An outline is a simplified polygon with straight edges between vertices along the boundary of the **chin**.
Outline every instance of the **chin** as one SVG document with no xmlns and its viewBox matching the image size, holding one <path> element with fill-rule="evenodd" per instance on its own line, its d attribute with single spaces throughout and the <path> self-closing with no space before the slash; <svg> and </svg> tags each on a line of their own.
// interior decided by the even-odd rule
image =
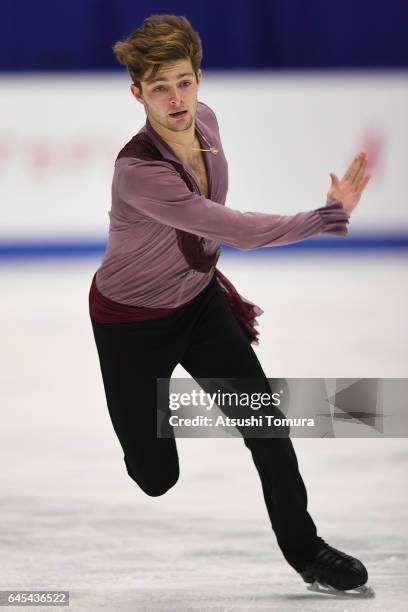
<svg viewBox="0 0 408 612">
<path fill-rule="evenodd" d="M 172 131 L 176 131 L 176 132 L 189 130 L 193 123 L 193 117 L 190 116 L 181 122 L 177 123 L 179 124 L 170 123 L 166 126 Z"/>
</svg>

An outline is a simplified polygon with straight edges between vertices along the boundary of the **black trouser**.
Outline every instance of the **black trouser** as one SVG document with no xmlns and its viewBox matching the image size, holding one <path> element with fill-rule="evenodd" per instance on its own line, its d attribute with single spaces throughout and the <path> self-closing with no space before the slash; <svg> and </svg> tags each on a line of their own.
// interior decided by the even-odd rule
<svg viewBox="0 0 408 612">
<path fill-rule="evenodd" d="M 152 320 L 123 323 L 92 323 L 103 379 L 107 403 L 112 423 L 124 452 L 124 458 L 128 474 L 148 495 L 157 496 L 163 494 L 176 483 L 180 474 L 175 438 L 157 438 L 156 422 L 157 408 L 157 378 L 170 378 L 175 367 L 179 362 L 194 379 L 234 377 L 263 379 L 265 387 L 259 391 L 270 393 L 271 388 L 250 342 L 238 323 L 217 280 L 214 276 L 210 283 L 193 301 L 172 314 Z M 314 523 L 307 510 L 307 495 L 290 438 L 244 438 L 244 442 L 250 451 L 261 480 L 264 497 L 272 526 L 283 554 L 288 562 L 296 571 L 301 571 L 319 542 Z"/>
</svg>

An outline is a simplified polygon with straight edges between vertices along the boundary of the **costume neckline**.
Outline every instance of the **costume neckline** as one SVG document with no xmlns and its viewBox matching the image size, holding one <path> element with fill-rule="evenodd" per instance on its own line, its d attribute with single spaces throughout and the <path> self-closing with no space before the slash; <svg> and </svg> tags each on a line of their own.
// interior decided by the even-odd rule
<svg viewBox="0 0 408 612">
<path fill-rule="evenodd" d="M 145 130 L 164 157 L 177 163 L 182 165 L 185 170 L 191 175 L 199 187 L 198 179 L 192 172 L 191 168 L 180 158 L 174 150 L 153 127 L 146 116 Z M 211 154 L 204 150 L 203 156 L 207 174 L 208 190 L 208 197 L 211 198 L 212 192 L 212 163 Z M 202 142 L 202 138 L 201 134 L 203 134 L 206 139 L 208 138 L 205 127 L 202 122 L 197 116 L 197 112 L 196 111 L 195 120 L 195 127 L 197 126 L 198 130 L 194 129 L 201 147 L 205 148 L 205 142 Z"/>
</svg>

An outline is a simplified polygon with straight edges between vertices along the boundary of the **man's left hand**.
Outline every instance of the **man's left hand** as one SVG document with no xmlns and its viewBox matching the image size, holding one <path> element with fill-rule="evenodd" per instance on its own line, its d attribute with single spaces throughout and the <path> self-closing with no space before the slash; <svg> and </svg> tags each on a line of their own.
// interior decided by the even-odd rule
<svg viewBox="0 0 408 612">
<path fill-rule="evenodd" d="M 343 207 L 348 214 L 352 212 L 360 200 L 362 193 L 370 178 L 370 174 L 366 174 L 367 164 L 366 154 L 362 152 L 354 158 L 342 179 L 340 181 L 334 173 L 330 173 L 331 179 L 331 186 L 327 196 L 329 198 L 334 198 L 342 203 Z"/>
</svg>

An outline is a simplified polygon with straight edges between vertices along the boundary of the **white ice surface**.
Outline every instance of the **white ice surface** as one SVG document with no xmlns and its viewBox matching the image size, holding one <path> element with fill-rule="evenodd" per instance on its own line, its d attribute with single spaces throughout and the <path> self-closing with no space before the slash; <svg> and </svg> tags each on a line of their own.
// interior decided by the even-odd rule
<svg viewBox="0 0 408 612">
<path fill-rule="evenodd" d="M 181 468 L 181 479 L 164 497 L 148 498 L 126 474 L 122 452 L 109 421 L 96 351 L 87 312 L 88 288 L 97 260 L 73 263 L 3 265 L 0 269 L 2 291 L 1 394 L 1 530 L 0 589 L 59 589 L 71 591 L 70 611 L 79 612 L 106 610 L 114 612 L 254 611 L 365 610 L 382 612 L 408 609 L 407 497 L 408 440 L 404 439 L 294 439 L 301 471 L 308 488 L 310 510 L 321 536 L 334 546 L 363 559 L 378 597 L 370 601 L 346 601 L 308 593 L 304 584 L 283 559 L 270 527 L 256 470 L 241 439 L 178 439 Z M 408 371 L 406 259 L 389 256 L 261 257 L 255 254 L 224 255 L 219 267 L 235 283 L 240 293 L 266 310 L 260 319 L 261 343 L 255 349 L 268 377 L 407 377 Z M 173 376 L 187 375 L 179 365 Z"/>
</svg>

